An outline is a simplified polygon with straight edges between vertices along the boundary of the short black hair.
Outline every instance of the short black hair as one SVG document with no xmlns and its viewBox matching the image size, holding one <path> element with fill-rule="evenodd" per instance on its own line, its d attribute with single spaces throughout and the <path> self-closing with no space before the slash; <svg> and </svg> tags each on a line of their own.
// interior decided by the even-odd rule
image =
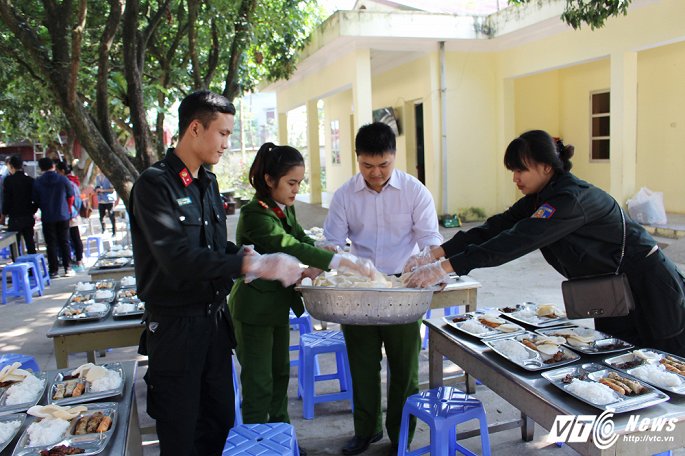
<svg viewBox="0 0 685 456">
<path fill-rule="evenodd" d="M 259 197 L 271 197 L 271 190 L 266 181 L 265 175 L 269 175 L 273 180 L 277 182 L 295 166 L 304 166 L 304 159 L 300 152 L 296 149 L 288 145 L 279 146 L 269 142 L 262 145 L 257 153 L 249 171 L 249 178 L 251 185 L 255 188 L 256 192 Z"/>
<path fill-rule="evenodd" d="M 192 93 L 184 98 L 181 103 L 178 110 L 179 116 L 179 138 L 181 138 L 192 121 L 196 119 L 206 128 L 215 118 L 217 113 L 222 113 L 235 115 L 236 111 L 235 106 L 225 97 L 207 90 L 200 90 Z"/>
<path fill-rule="evenodd" d="M 570 160 L 574 153 L 574 147 L 571 145 L 564 145 L 560 139 L 555 139 L 545 131 L 541 130 L 532 130 L 524 133 L 510 143 L 505 152 L 504 161 L 505 167 L 511 171 L 520 170 L 527 170 L 529 165 L 536 163 L 546 164 L 552 167 L 557 174 L 562 174 L 571 170 L 572 164 Z"/>
<path fill-rule="evenodd" d="M 58 161 L 56 164 L 56 169 L 57 169 L 65 173 L 65 174 L 69 174 L 71 172 L 71 168 L 70 167 L 66 162 L 66 161 L 61 160 L 63 161 Z"/>
<path fill-rule="evenodd" d="M 12 167 L 16 170 L 22 169 L 23 165 L 23 161 L 21 157 L 17 155 L 12 155 L 14 156 L 9 157 L 7 161 Z"/>
<path fill-rule="evenodd" d="M 395 135 L 390 126 L 380 122 L 373 122 L 373 123 L 362 126 L 357 133 L 355 140 L 355 151 L 357 156 L 362 155 L 382 156 L 386 153 L 390 153 L 395 154 L 396 150 L 396 142 Z"/>
<path fill-rule="evenodd" d="M 38 160 L 38 165 L 41 171 L 47 171 L 53 168 L 54 164 L 54 162 L 51 158 L 47 157 L 42 158 Z"/>
</svg>

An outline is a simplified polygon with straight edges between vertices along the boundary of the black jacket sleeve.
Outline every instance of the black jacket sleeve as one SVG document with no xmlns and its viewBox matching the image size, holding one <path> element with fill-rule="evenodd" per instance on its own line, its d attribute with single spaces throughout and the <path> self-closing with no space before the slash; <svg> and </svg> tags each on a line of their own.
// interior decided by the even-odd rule
<svg viewBox="0 0 685 456">
<path fill-rule="evenodd" d="M 548 218 L 537 218 L 531 215 L 535 213 L 535 207 L 527 217 L 521 217 L 522 213 L 519 204 L 521 200 L 509 210 L 497 217 L 494 225 L 478 233 L 480 237 L 470 236 L 468 240 L 487 239 L 482 242 L 467 243 L 460 253 L 448 257 L 455 272 L 461 275 L 466 274 L 476 268 L 497 266 L 522 256 L 535 250 L 551 244 L 561 239 L 586 224 L 586 217 L 582 208 L 573 195 L 562 193 L 540 203 L 549 205 L 555 210 Z"/>
</svg>

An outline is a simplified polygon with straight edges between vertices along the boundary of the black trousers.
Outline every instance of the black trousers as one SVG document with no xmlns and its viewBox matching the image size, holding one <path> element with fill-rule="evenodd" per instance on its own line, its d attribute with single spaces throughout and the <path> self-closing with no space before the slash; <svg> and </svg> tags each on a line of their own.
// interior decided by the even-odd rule
<svg viewBox="0 0 685 456">
<path fill-rule="evenodd" d="M 147 318 L 147 325 L 140 345 L 147 350 L 149 365 L 145 378 L 147 385 L 147 412 L 155 420 L 161 456 L 183 455 L 188 456 L 209 456 L 221 454 L 230 429 L 234 422 L 234 397 L 232 375 L 232 349 L 235 340 L 229 320 L 228 309 L 222 309 L 209 315 L 186 317 L 155 315 L 151 312 Z"/>
<path fill-rule="evenodd" d="M 685 279 L 671 260 L 659 250 L 648 257 L 627 263 L 625 268 L 635 303 L 635 309 L 628 316 L 620 317 L 595 319 L 595 327 L 599 330 L 632 343 L 639 347 L 656 348 L 680 356 L 685 356 Z"/>
<path fill-rule="evenodd" d="M 105 227 L 104 218 L 108 213 L 112 226 L 112 234 L 115 234 L 116 230 L 115 215 L 113 209 L 113 203 L 99 203 L 98 206 L 99 214 L 99 218 L 101 225 L 103 234 L 105 231 Z"/>
<path fill-rule="evenodd" d="M 69 220 L 54 222 L 47 222 L 43 221 L 42 226 L 47 249 L 48 262 L 49 272 L 52 274 L 57 273 L 59 269 L 58 258 L 58 252 L 60 253 L 63 267 L 66 272 L 70 265 L 70 253 L 68 237 L 69 227 Z"/>
<path fill-rule="evenodd" d="M 83 245 L 82 240 L 80 235 L 80 231 L 78 226 L 70 226 L 69 231 L 70 239 L 72 248 L 73 248 L 76 261 L 78 262 L 82 261 L 83 255 Z"/>
<path fill-rule="evenodd" d="M 8 223 L 8 231 L 17 231 L 17 242 L 20 243 L 22 238 L 23 238 L 26 248 L 26 253 L 31 254 L 36 254 L 36 248 L 34 240 L 34 229 L 35 221 L 32 215 L 27 216 L 10 216 Z"/>
</svg>

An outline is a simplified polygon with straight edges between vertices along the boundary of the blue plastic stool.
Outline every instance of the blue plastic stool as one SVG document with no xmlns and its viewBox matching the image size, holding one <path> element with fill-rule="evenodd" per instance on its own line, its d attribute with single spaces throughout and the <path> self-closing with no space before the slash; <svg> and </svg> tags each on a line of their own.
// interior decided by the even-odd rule
<svg viewBox="0 0 685 456">
<path fill-rule="evenodd" d="M 327 330 L 300 335 L 300 347 L 298 373 L 298 397 L 303 398 L 303 419 L 314 419 L 314 405 L 317 403 L 342 400 L 349 400 L 352 404 L 352 382 L 344 337 L 341 331 Z M 315 374 L 315 360 L 316 356 L 325 353 L 335 353 L 337 372 L 330 374 Z M 340 392 L 316 395 L 315 385 L 317 381 L 338 380 L 340 385 Z"/>
<path fill-rule="evenodd" d="M 5 247 L 5 248 L 0 249 L 0 258 L 5 259 L 9 259 L 11 255 L 10 249 L 9 247 Z"/>
<path fill-rule="evenodd" d="M 444 308 L 444 316 L 448 316 L 455 315 L 459 313 L 459 306 L 453 306 Z M 422 350 L 425 350 L 427 348 L 429 337 L 429 332 L 426 328 L 425 331 L 422 342 Z M 433 309 L 428 309 L 425 315 L 426 320 L 431 318 L 431 310 Z"/>
<path fill-rule="evenodd" d="M 290 312 L 289 323 L 291 327 L 296 327 L 299 331 L 300 336 L 303 334 L 307 334 L 313 332 L 313 326 L 311 318 L 309 314 L 305 312 L 298 318 L 291 309 Z M 290 365 L 291 367 L 299 365 L 299 351 L 300 347 L 298 343 L 297 345 L 289 345 L 289 351 L 298 351 L 298 359 L 290 359 Z M 320 373 L 318 361 L 315 357 L 316 374 Z"/>
<path fill-rule="evenodd" d="M 38 271 L 37 275 L 41 280 L 42 285 L 43 289 L 47 286 L 51 286 L 51 280 L 50 278 L 48 265 L 45 256 L 42 254 L 37 253 L 35 254 L 28 254 L 20 256 L 15 260 L 15 263 L 30 263 L 34 264 L 35 269 Z"/>
<path fill-rule="evenodd" d="M 490 445 L 487 421 L 484 408 L 480 401 L 452 387 L 439 387 L 410 396 L 404 404 L 400 431 L 398 456 L 417 456 L 430 452 L 430 456 L 453 456 L 457 450 L 465 455 L 476 456 L 474 453 L 457 443 L 456 425 L 477 418 L 480 423 L 480 433 L 482 449 L 482 455 L 490 456 Z M 430 445 L 413 451 L 407 451 L 410 415 L 415 416 L 428 424 L 430 428 Z"/>
<path fill-rule="evenodd" d="M 34 357 L 28 355 L 9 353 L 0 355 L 0 369 L 4 368 L 5 366 L 10 365 L 16 362 L 20 362 L 21 364 L 20 368 L 24 369 L 29 370 L 29 369 L 36 373 L 41 371 Z"/>
<path fill-rule="evenodd" d="M 101 235 L 92 235 L 87 237 L 84 247 L 85 247 L 85 256 L 88 257 L 95 256 L 99 257 L 102 253 L 103 247 L 103 243 Z M 91 241 L 95 241 L 95 245 L 97 251 L 95 255 L 92 254 L 96 252 L 91 252 Z"/>
<path fill-rule="evenodd" d="M 234 402 L 234 427 L 243 424 L 241 409 L 241 395 L 239 379 L 235 366 L 235 357 L 232 357 L 232 376 L 233 380 Z"/>
<path fill-rule="evenodd" d="M 5 266 L 2 272 L 2 304 L 6 304 L 8 296 L 16 296 L 23 297 L 26 303 L 31 303 L 33 293 L 37 292 L 41 297 L 43 294 L 42 286 L 39 280 L 35 280 L 35 284 L 32 285 L 29 277 L 29 273 L 36 275 L 37 272 L 32 263 L 14 263 Z M 12 284 L 8 288 L 7 279 L 8 272 L 12 277 Z"/>
<path fill-rule="evenodd" d="M 284 423 L 267 423 L 263 424 L 245 424 L 234 427 L 230 431 L 221 456 L 238 456 L 253 455 L 274 456 L 278 455 L 283 456 L 299 456 L 299 449 L 294 429 L 290 424 Z"/>
</svg>

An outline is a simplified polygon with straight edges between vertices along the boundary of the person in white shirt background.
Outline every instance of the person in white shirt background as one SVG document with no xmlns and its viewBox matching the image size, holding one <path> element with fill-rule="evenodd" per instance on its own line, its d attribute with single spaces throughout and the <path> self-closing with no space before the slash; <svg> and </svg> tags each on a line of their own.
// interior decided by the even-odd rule
<svg viewBox="0 0 685 456">
<path fill-rule="evenodd" d="M 396 146 L 394 133 L 389 126 L 376 122 L 361 127 L 356 135 L 355 150 L 360 171 L 335 192 L 324 225 L 324 235 L 329 245 L 343 247 L 348 237 L 351 241 L 351 254 L 371 260 L 380 272 L 387 274 L 401 274 L 404 265 L 411 256 L 442 243 L 443 239 L 438 230 L 438 220 L 432 195 L 423 184 L 411 175 L 395 169 Z M 397 454 L 402 409 L 407 397 L 418 392 L 418 357 L 420 349 L 420 320 L 409 324 L 386 325 L 341 325 L 345 337 L 353 384 L 354 418 L 355 434 L 342 449 L 344 455 L 362 454 L 372 443 L 382 439 L 381 382 L 380 376 L 383 345 L 386 353 L 390 375 L 385 426 L 391 442 L 390 454 Z M 412 420 L 409 441 L 413 435 L 415 424 Z"/>
</svg>

